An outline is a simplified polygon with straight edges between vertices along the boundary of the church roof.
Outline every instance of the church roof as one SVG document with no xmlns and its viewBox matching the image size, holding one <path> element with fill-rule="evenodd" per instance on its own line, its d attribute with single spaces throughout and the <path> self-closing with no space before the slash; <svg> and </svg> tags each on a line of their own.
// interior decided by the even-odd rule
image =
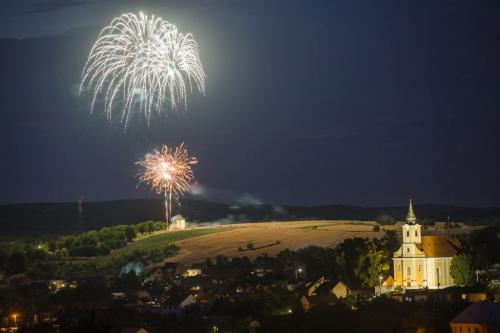
<svg viewBox="0 0 500 333">
<path fill-rule="evenodd" d="M 436 236 L 422 236 L 421 241 L 421 246 L 424 253 L 426 257 L 451 257 L 457 253 L 458 247 L 456 243 L 446 237 Z"/>
</svg>

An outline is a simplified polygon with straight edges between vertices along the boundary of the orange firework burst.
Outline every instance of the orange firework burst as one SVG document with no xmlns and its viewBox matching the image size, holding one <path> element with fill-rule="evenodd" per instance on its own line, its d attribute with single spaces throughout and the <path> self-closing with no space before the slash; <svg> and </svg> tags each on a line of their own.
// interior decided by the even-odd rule
<svg viewBox="0 0 500 333">
<path fill-rule="evenodd" d="M 147 154 L 143 160 L 135 163 L 141 167 L 141 171 L 138 175 L 139 179 L 139 183 L 145 183 L 149 185 L 153 191 L 159 194 L 163 193 L 165 197 L 165 212 L 167 224 L 170 223 L 171 215 L 171 206 L 172 196 L 177 200 L 185 192 L 189 190 L 191 182 L 194 178 L 192 166 L 198 163 L 196 158 L 189 155 L 183 143 L 174 149 L 170 148 L 166 145 L 162 146 L 161 150 L 155 150 L 151 153 Z"/>
</svg>

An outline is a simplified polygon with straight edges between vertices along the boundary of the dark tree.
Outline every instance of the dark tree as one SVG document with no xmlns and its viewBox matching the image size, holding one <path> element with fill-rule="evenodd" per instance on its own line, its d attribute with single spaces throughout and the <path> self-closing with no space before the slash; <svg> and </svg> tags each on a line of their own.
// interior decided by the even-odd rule
<svg viewBox="0 0 500 333">
<path fill-rule="evenodd" d="M 395 218 L 392 216 L 387 214 L 383 214 L 376 217 L 376 222 L 380 225 L 393 225 L 397 222 Z"/>
<path fill-rule="evenodd" d="M 27 267 L 27 262 L 25 254 L 22 252 L 17 251 L 12 253 L 8 259 L 6 267 L 6 271 L 8 275 L 12 275 L 21 273 L 26 271 Z"/>
<path fill-rule="evenodd" d="M 131 241 L 135 238 L 137 233 L 135 227 L 133 226 L 128 225 L 125 229 L 125 233 L 127 240 L 127 241 Z"/>
</svg>

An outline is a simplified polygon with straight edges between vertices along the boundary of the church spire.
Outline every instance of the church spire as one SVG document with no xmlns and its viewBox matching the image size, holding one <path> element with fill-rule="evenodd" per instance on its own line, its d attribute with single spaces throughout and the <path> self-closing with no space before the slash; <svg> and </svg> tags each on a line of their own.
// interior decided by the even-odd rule
<svg viewBox="0 0 500 333">
<path fill-rule="evenodd" d="M 416 216 L 415 216 L 412 204 L 412 200 L 410 198 L 409 203 L 408 213 L 407 215 L 406 222 L 410 224 L 415 224 L 417 220 Z"/>
</svg>

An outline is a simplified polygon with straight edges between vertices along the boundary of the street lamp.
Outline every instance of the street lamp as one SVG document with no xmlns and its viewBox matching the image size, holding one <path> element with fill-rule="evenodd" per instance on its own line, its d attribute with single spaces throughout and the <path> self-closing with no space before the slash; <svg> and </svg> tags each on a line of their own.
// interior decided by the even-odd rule
<svg viewBox="0 0 500 333">
<path fill-rule="evenodd" d="M 296 281 L 298 279 L 298 275 L 299 273 L 302 274 L 303 270 L 300 266 L 299 269 L 298 267 L 295 271 L 295 277 Z"/>
</svg>

